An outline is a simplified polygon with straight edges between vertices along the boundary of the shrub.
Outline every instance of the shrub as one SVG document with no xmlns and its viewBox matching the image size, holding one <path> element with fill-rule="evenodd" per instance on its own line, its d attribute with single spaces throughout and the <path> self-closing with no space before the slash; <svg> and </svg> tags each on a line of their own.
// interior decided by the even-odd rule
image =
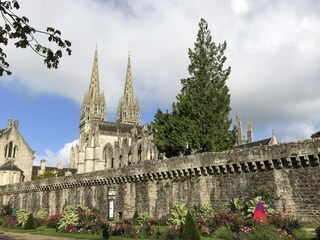
<svg viewBox="0 0 320 240">
<path fill-rule="evenodd" d="M 166 215 L 164 215 L 160 217 L 155 217 L 149 218 L 149 224 L 157 226 L 166 226 L 168 221 L 168 216 Z"/>
<path fill-rule="evenodd" d="M 46 210 L 44 209 L 40 209 L 36 214 L 34 218 L 36 225 L 46 225 L 48 218 L 48 214 Z"/>
<path fill-rule="evenodd" d="M 275 211 L 272 216 L 271 215 L 268 222 L 278 228 L 280 228 L 287 231 L 290 235 L 296 229 L 301 228 L 301 225 L 298 219 L 293 218 L 293 216 L 287 214 L 281 213 L 283 212 Z"/>
<path fill-rule="evenodd" d="M 272 207 L 265 203 L 268 202 L 261 196 L 254 196 L 256 197 L 252 197 L 234 198 L 229 201 L 228 206 L 233 212 L 240 212 L 240 214 L 244 217 L 248 218 L 252 217 L 255 209 L 258 203 L 262 203 L 264 206 L 266 210 L 266 212 L 268 216 L 272 214 L 274 210 L 273 209 Z"/>
<path fill-rule="evenodd" d="M 174 240 L 179 239 L 180 235 L 180 230 L 175 228 L 170 227 L 166 229 L 165 237 L 167 237 L 164 239 L 170 240 Z"/>
<path fill-rule="evenodd" d="M 136 221 L 139 215 L 137 211 L 137 209 L 134 213 L 133 217 L 132 218 L 133 224 L 137 224 L 137 222 Z"/>
<path fill-rule="evenodd" d="M 9 203 L 7 204 L 2 206 L 1 212 L 0 216 L 3 217 L 8 216 L 12 214 L 12 209 L 10 204 Z"/>
<path fill-rule="evenodd" d="M 229 228 L 225 227 L 221 227 L 219 228 L 214 232 L 214 236 L 220 239 L 225 240 L 235 240 L 237 236 L 236 233 L 232 232 Z"/>
<path fill-rule="evenodd" d="M 191 215 L 190 211 L 188 211 L 186 217 L 185 223 L 183 226 L 182 234 L 185 240 L 200 240 L 200 237 L 198 232 L 197 227 L 192 215 Z"/>
<path fill-rule="evenodd" d="M 125 229 L 124 236 L 126 237 L 135 238 L 137 236 L 138 232 L 132 225 L 127 225 L 127 227 Z"/>
<path fill-rule="evenodd" d="M 82 207 L 78 207 L 78 208 L 76 212 L 78 216 L 78 220 L 76 225 L 79 230 L 88 232 L 100 234 L 100 231 L 102 230 L 102 226 L 108 221 L 104 215 L 100 214 L 98 210 L 94 209 L 90 210 L 89 208 Z"/>
<path fill-rule="evenodd" d="M 240 213 L 235 213 L 224 211 L 216 211 L 218 212 L 213 212 L 211 216 L 208 219 L 208 223 L 206 227 L 208 227 L 211 233 L 212 232 L 221 227 L 226 227 L 233 231 L 234 232 L 239 232 L 241 228 L 245 226 L 252 225 L 250 220 L 249 220 L 245 222 Z M 202 229 L 205 226 L 201 225 L 200 225 Z"/>
<path fill-rule="evenodd" d="M 17 219 L 14 217 L 10 216 L 6 216 L 2 224 L 3 227 L 12 228 L 13 228 L 17 227 L 18 223 Z"/>
<path fill-rule="evenodd" d="M 142 225 L 143 226 L 147 225 L 149 218 L 149 216 L 147 212 L 143 212 L 137 215 L 139 216 L 136 218 L 136 222 L 138 225 Z"/>
<path fill-rule="evenodd" d="M 68 224 L 63 230 L 63 232 L 68 233 L 73 233 L 77 232 L 77 228 L 75 224 Z"/>
<path fill-rule="evenodd" d="M 25 231 L 26 230 L 31 229 L 35 229 L 36 227 L 34 221 L 33 215 L 31 212 L 28 216 L 27 220 L 24 226 Z"/>
<path fill-rule="evenodd" d="M 20 209 L 22 210 L 17 211 L 17 218 L 19 225 L 20 225 L 24 228 L 25 225 L 28 219 L 29 215 L 30 214 L 28 210 L 24 209 Z"/>
<path fill-rule="evenodd" d="M 125 228 L 129 228 L 124 225 L 126 224 L 120 223 L 114 223 L 116 224 L 112 224 L 112 235 L 115 236 L 123 236 L 125 232 Z"/>
<path fill-rule="evenodd" d="M 72 205 L 67 205 L 65 208 L 65 209 L 62 214 L 61 219 L 60 218 L 58 229 L 63 229 L 67 227 L 69 225 L 76 225 L 79 219 L 78 215 L 75 211 L 75 207 Z"/>
<path fill-rule="evenodd" d="M 138 238 L 149 238 L 153 236 L 154 231 L 154 227 L 152 226 L 148 223 L 147 225 L 146 223 L 146 225 L 139 228 L 138 231 Z"/>
<path fill-rule="evenodd" d="M 185 219 L 187 214 L 187 210 L 185 204 L 175 203 L 174 203 L 171 209 L 170 208 L 168 223 L 169 221 L 170 226 L 171 226 L 176 229 L 180 229 L 181 225 L 182 225 L 185 223 Z"/>
<path fill-rule="evenodd" d="M 277 235 L 277 230 L 274 226 L 270 225 L 262 224 L 258 224 L 254 226 L 252 230 L 247 233 L 243 232 L 241 234 L 241 239 L 252 240 L 277 240 L 279 239 Z"/>
<path fill-rule="evenodd" d="M 48 217 L 47 226 L 49 228 L 57 228 L 59 224 L 59 222 L 61 218 L 61 213 L 56 213 L 51 215 L 50 215 L 49 219 Z"/>
</svg>

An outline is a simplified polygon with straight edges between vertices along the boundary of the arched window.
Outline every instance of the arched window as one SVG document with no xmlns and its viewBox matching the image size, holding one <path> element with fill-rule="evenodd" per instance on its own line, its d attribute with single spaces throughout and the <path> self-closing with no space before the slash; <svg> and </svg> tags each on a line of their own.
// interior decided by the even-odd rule
<svg viewBox="0 0 320 240">
<path fill-rule="evenodd" d="M 8 143 L 5 147 L 5 157 L 8 158 L 14 158 L 16 157 L 17 147 L 16 145 L 15 147 L 15 145 L 12 141 Z"/>
</svg>

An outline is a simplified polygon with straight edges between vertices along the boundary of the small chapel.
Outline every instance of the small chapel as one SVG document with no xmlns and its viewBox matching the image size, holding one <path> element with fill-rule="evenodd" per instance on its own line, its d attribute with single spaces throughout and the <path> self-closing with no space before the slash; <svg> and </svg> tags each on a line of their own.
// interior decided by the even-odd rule
<svg viewBox="0 0 320 240">
<path fill-rule="evenodd" d="M 96 48 L 95 52 L 91 77 L 89 88 L 84 96 L 81 108 L 79 130 L 79 137 L 78 144 L 71 148 L 70 157 L 70 168 L 76 168 L 78 174 L 95 171 L 117 168 L 134 164 L 143 161 L 152 161 L 158 159 L 158 152 L 153 140 L 152 128 L 150 124 L 141 125 L 140 116 L 140 109 L 138 99 L 134 97 L 130 55 L 128 56 L 128 60 L 124 90 L 124 94 L 121 98 L 118 105 L 116 122 L 111 122 L 107 121 L 107 107 L 104 94 L 100 90 L 98 63 L 98 52 Z"/>
<path fill-rule="evenodd" d="M 31 180 L 31 176 L 34 157 L 35 157 L 35 153 L 30 147 L 19 131 L 19 120 L 12 121 L 9 117 L 7 128 L 3 129 L 0 129 L 0 186 L 13 183 L 17 183 Z"/>
</svg>

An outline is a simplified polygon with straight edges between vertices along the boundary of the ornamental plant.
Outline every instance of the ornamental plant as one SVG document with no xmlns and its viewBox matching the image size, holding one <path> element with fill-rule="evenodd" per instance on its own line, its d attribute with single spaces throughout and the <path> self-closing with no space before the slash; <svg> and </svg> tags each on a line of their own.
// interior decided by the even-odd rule
<svg viewBox="0 0 320 240">
<path fill-rule="evenodd" d="M 257 204 L 262 203 L 264 206 L 266 210 L 266 212 L 268 216 L 272 215 L 274 211 L 273 208 L 271 208 L 261 196 L 257 196 L 253 198 L 242 197 L 244 198 L 234 198 L 229 201 L 227 205 L 231 211 L 232 210 L 234 212 L 240 212 L 241 215 L 246 218 L 251 218 L 257 205 Z"/>
<path fill-rule="evenodd" d="M 50 215 L 47 222 L 47 227 L 50 228 L 57 228 L 59 226 L 59 222 L 61 218 L 62 214 L 60 213 L 56 213 L 51 215 Z"/>
<path fill-rule="evenodd" d="M 266 210 L 266 212 L 268 216 L 272 214 L 274 211 L 269 205 L 265 203 L 265 202 L 261 196 L 256 196 L 256 197 L 251 199 L 246 203 L 247 207 L 247 211 L 249 216 L 253 216 L 254 211 L 258 203 L 263 203 L 264 206 Z"/>
<path fill-rule="evenodd" d="M 149 216 L 147 212 L 141 212 L 143 213 L 139 213 L 138 216 L 135 221 L 138 225 L 142 225 L 143 226 L 147 225 L 147 224 L 149 220 Z"/>
<path fill-rule="evenodd" d="M 175 228 L 176 229 L 180 229 L 183 224 L 185 223 L 185 219 L 187 214 L 187 209 L 185 205 L 186 204 L 178 203 L 174 203 L 171 209 L 170 209 L 168 221 L 171 227 Z"/>
<path fill-rule="evenodd" d="M 17 211 L 17 216 L 18 224 L 22 226 L 24 228 L 25 225 L 28 219 L 30 212 L 28 210 L 24 209 L 21 209 Z"/>
<path fill-rule="evenodd" d="M 211 214 L 212 214 L 213 210 L 213 209 L 210 203 L 205 203 L 200 205 L 194 206 L 194 208 L 192 212 L 193 217 L 195 218 L 196 222 L 199 222 L 206 221 Z"/>
<path fill-rule="evenodd" d="M 8 216 L 10 215 L 6 216 L 2 225 L 4 227 L 11 228 L 15 228 L 18 224 L 18 222 L 16 218 L 12 216 Z"/>
<path fill-rule="evenodd" d="M 92 210 L 87 207 L 79 206 L 76 211 L 76 212 L 78 216 L 77 227 L 79 231 L 83 231 L 100 234 L 102 227 L 107 221 L 106 217 L 98 212 L 96 209 L 92 209 Z"/>
<path fill-rule="evenodd" d="M 61 219 L 60 218 L 58 229 L 64 229 L 69 225 L 76 225 L 79 219 L 78 215 L 75 210 L 75 207 L 72 205 L 67 205 L 65 208 L 65 209 L 62 214 Z"/>
<path fill-rule="evenodd" d="M 35 218 L 39 223 L 41 225 L 45 225 L 48 219 L 48 213 L 45 209 L 41 209 L 36 213 Z"/>
<path fill-rule="evenodd" d="M 269 219 L 269 223 L 279 228 L 284 230 L 290 234 L 295 230 L 301 228 L 301 225 L 298 219 L 296 219 L 292 216 L 279 211 L 275 211 Z"/>
</svg>

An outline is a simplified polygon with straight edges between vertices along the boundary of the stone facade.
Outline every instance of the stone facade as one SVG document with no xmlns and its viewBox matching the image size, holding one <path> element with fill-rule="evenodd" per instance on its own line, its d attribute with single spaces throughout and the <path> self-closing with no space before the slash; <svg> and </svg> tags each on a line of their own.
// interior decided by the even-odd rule
<svg viewBox="0 0 320 240">
<path fill-rule="evenodd" d="M 132 217 L 135 211 L 142 212 L 147 212 L 152 216 L 159 216 L 168 213 L 170 206 L 175 202 L 186 203 L 188 207 L 203 203 L 210 203 L 215 207 L 224 208 L 229 199 L 251 193 L 258 189 L 263 189 L 276 196 L 275 208 L 292 214 L 304 222 L 320 222 L 320 169 L 319 165 L 320 149 L 320 138 L 299 142 L 239 149 L 218 153 L 207 153 L 156 161 L 147 161 L 120 168 L 87 173 L 53 179 L 8 185 L 0 187 L 0 204 L 10 203 L 20 208 L 26 208 L 35 212 L 41 208 L 47 208 L 52 213 L 61 211 L 66 204 L 83 205 L 100 208 L 106 215 L 110 214 L 108 210 L 108 203 L 114 199 L 114 216 L 126 218 Z M 115 195 L 109 194 L 115 191 Z"/>
<path fill-rule="evenodd" d="M 98 54 L 96 49 L 95 53 L 91 79 L 89 89 L 86 93 L 83 100 L 80 119 L 80 125 L 79 142 L 76 146 L 71 148 L 70 157 L 70 168 L 77 168 L 77 173 L 91 172 L 100 170 L 113 169 L 129 165 L 148 160 L 156 160 L 158 156 L 157 148 L 154 145 L 151 125 L 140 126 L 140 110 L 138 100 L 134 98 L 131 71 L 130 57 L 129 56 L 126 78 L 124 94 L 119 103 L 117 121 L 116 123 L 106 121 L 106 104 L 103 93 L 100 93 L 98 65 Z"/>
<path fill-rule="evenodd" d="M 31 179 L 32 165 L 33 167 L 34 152 L 29 146 L 18 130 L 19 123 L 17 120 L 13 122 L 9 118 L 7 128 L 0 130 L 0 185 L 3 185 L 11 183 L 15 183 L 25 181 L 30 181 Z"/>
</svg>

